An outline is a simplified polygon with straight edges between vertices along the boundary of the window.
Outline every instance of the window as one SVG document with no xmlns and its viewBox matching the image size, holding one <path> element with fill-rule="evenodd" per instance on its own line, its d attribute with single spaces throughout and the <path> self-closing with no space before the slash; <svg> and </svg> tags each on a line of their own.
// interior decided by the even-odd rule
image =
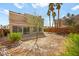
<svg viewBox="0 0 79 59">
<path fill-rule="evenodd" d="M 17 26 L 13 26 L 12 29 L 13 32 L 17 32 Z"/>
<path fill-rule="evenodd" d="M 23 33 L 26 34 L 30 32 L 30 28 L 28 27 L 24 27 L 23 29 Z"/>
<path fill-rule="evenodd" d="M 13 26 L 13 32 L 22 32 L 22 27 L 17 26 Z"/>
</svg>

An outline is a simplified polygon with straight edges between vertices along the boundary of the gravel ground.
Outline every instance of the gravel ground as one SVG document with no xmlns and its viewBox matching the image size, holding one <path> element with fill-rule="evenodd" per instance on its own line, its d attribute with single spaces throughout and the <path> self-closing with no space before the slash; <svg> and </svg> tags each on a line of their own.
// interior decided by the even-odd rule
<svg viewBox="0 0 79 59">
<path fill-rule="evenodd" d="M 24 56 L 28 55 L 33 56 L 47 56 L 56 55 L 60 55 L 63 51 L 63 42 L 65 38 L 65 37 L 52 33 L 48 34 L 50 33 L 44 33 L 46 37 L 40 38 L 38 40 L 36 45 L 34 45 L 35 41 L 35 38 L 34 40 L 30 40 L 22 42 L 22 44 L 17 47 L 9 49 L 8 51 L 11 55 Z"/>
<path fill-rule="evenodd" d="M 54 56 L 55 54 L 55 56 L 60 55 L 63 51 L 63 42 L 65 39 L 65 37 L 60 35 L 58 35 L 54 33 L 44 33 L 45 36 L 41 38 L 42 37 L 38 38 L 38 39 L 37 43 L 34 45 L 36 39 L 23 41 L 22 40 L 21 44 L 16 47 L 8 49 L 6 50 L 9 52 L 6 52 L 10 54 L 8 55 L 17 56 L 52 56 L 50 55 Z M 27 37 L 26 36 L 26 38 L 27 38 Z"/>
</svg>

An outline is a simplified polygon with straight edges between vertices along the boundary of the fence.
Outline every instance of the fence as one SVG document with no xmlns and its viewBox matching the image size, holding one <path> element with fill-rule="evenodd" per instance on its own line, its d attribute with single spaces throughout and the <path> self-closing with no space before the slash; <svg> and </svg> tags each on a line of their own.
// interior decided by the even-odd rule
<svg viewBox="0 0 79 59">
<path fill-rule="evenodd" d="M 63 34 L 67 34 L 71 32 L 70 28 L 46 28 L 45 27 L 44 32 L 51 32 Z"/>
</svg>

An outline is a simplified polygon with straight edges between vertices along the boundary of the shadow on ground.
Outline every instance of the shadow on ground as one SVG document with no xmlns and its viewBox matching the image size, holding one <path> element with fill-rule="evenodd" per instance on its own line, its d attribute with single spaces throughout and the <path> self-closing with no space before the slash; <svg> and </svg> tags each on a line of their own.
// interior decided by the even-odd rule
<svg viewBox="0 0 79 59">
<path fill-rule="evenodd" d="M 41 33 L 36 33 L 23 35 L 23 37 L 22 41 L 26 41 L 35 39 L 39 38 L 43 38 L 46 37 L 44 33 L 43 32 Z"/>
</svg>

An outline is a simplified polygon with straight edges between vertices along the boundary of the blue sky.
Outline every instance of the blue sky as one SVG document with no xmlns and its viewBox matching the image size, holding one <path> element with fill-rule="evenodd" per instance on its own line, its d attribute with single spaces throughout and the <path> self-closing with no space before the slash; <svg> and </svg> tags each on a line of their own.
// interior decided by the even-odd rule
<svg viewBox="0 0 79 59">
<path fill-rule="evenodd" d="M 46 25 L 46 26 L 50 23 L 48 21 L 49 19 L 47 15 L 48 7 L 48 3 L 0 3 L 0 25 L 8 25 L 9 23 L 9 13 L 8 15 L 9 11 L 9 10 L 20 13 L 26 13 L 30 14 L 39 15 L 43 17 L 44 19 L 44 25 Z M 79 3 L 63 3 L 63 5 L 61 7 L 60 14 L 60 18 L 61 18 L 68 13 L 71 13 L 72 15 L 72 13 L 76 15 L 79 14 Z M 57 14 L 57 10 L 55 9 L 56 14 Z M 57 19 L 57 16 L 56 17 Z M 51 18 L 52 20 L 52 17 Z"/>
</svg>

